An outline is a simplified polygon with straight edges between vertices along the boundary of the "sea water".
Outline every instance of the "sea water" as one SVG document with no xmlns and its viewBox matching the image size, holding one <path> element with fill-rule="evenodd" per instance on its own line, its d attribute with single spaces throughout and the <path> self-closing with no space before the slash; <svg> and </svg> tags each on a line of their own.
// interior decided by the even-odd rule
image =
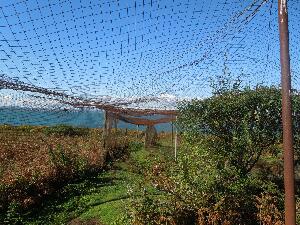
<svg viewBox="0 0 300 225">
<path fill-rule="evenodd" d="M 30 125 L 51 126 L 61 124 L 70 125 L 78 127 L 99 128 L 103 127 L 104 123 L 104 115 L 103 111 L 90 109 L 79 110 L 59 109 L 35 109 L 19 107 L 0 107 L 0 124 L 21 125 Z M 143 130 L 146 128 L 143 126 L 138 126 L 120 121 L 117 126 L 121 128 L 136 129 Z M 159 132 L 164 131 L 171 131 L 171 124 L 169 123 L 155 125 Z"/>
</svg>

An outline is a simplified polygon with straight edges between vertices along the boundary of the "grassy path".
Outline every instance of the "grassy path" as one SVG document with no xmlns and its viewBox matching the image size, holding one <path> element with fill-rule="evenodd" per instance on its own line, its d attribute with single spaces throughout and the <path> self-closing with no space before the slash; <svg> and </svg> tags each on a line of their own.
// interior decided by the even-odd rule
<svg viewBox="0 0 300 225">
<path fill-rule="evenodd" d="M 122 218 L 122 216 L 126 214 L 126 207 L 130 202 L 130 197 L 128 193 L 128 190 L 138 186 L 141 182 L 145 184 L 144 177 L 141 173 L 137 173 L 140 169 L 144 169 L 148 167 L 151 163 L 153 158 L 162 157 L 168 157 L 170 149 L 168 146 L 161 146 L 158 148 L 146 149 L 142 148 L 137 151 L 132 152 L 128 160 L 123 162 L 119 162 L 114 166 L 116 166 L 115 170 L 110 171 L 102 175 L 107 178 L 112 180 L 112 185 L 100 188 L 100 197 L 98 194 L 90 196 L 90 204 L 91 208 L 79 216 L 83 219 L 86 220 L 94 218 L 100 218 L 103 223 L 107 225 L 113 224 L 113 222 L 117 220 Z"/>
<path fill-rule="evenodd" d="M 43 207 L 27 217 L 23 224 L 69 224 L 73 225 L 84 224 L 97 224 L 112 225 L 116 220 L 120 219 L 126 215 L 126 207 L 130 201 L 128 190 L 142 182 L 144 178 L 139 170 L 147 167 L 151 161 L 151 157 L 163 157 L 170 151 L 170 147 L 164 146 L 158 148 L 145 150 L 142 146 L 138 147 L 136 146 L 127 160 L 115 162 L 112 169 L 65 186 L 59 194 L 46 202 Z"/>
</svg>

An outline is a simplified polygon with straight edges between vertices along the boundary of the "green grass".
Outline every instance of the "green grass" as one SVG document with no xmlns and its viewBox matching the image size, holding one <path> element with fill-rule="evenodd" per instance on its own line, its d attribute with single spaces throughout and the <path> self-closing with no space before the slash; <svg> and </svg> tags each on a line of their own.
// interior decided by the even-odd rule
<svg viewBox="0 0 300 225">
<path fill-rule="evenodd" d="M 82 214 L 81 214 L 80 218 L 84 219 L 99 218 L 105 224 L 111 224 L 115 221 L 122 218 L 126 212 L 126 206 L 128 203 L 130 196 L 128 193 L 128 191 L 133 185 L 138 183 L 142 179 L 141 175 L 137 174 L 131 172 L 126 170 L 126 166 L 123 165 L 125 170 L 118 170 L 110 171 L 104 175 L 113 179 L 112 185 L 106 186 L 101 188 L 98 193 L 87 196 L 87 201 L 90 208 Z"/>
<path fill-rule="evenodd" d="M 105 171 L 99 171 L 94 174 L 90 174 L 64 186 L 53 195 L 43 200 L 43 205 L 28 212 L 20 211 L 17 206 L 12 205 L 9 216 L 10 220 L 5 224 L 22 224 L 26 225 L 53 224 L 67 224 L 75 219 L 81 221 L 99 220 L 99 224 L 112 225 L 117 221 L 123 220 L 120 224 L 130 224 L 126 219 L 127 211 L 133 196 L 138 197 L 140 192 L 136 188 L 141 188 L 140 184 L 145 185 L 146 182 L 143 174 L 146 170 L 150 169 L 154 160 L 158 158 L 168 158 L 172 159 L 172 148 L 168 147 L 169 143 L 164 140 L 159 146 L 146 150 L 143 144 L 138 142 L 131 143 L 130 148 L 130 154 L 126 160 L 121 160 L 114 163 Z M 156 193 L 149 183 L 148 191 Z"/>
<path fill-rule="evenodd" d="M 56 195 L 46 200 L 40 208 L 34 210 L 22 217 L 16 219 L 21 224 L 27 225 L 49 224 L 66 224 L 74 219 L 79 219 L 85 221 L 92 219 L 100 220 L 101 224 L 110 225 L 115 224 L 115 221 L 123 219 L 121 224 L 128 224 L 124 218 L 126 217 L 127 209 L 131 199 L 128 191 L 135 187 L 139 187 L 139 183 L 145 183 L 142 173 L 151 166 L 152 160 L 158 157 L 163 157 L 169 154 L 168 147 L 159 147 L 145 150 L 141 143 L 132 143 L 130 156 L 126 160 L 115 162 L 111 169 L 90 176 L 64 186 Z M 14 211 L 11 216 L 18 217 L 18 212 Z"/>
<path fill-rule="evenodd" d="M 29 215 L 23 220 L 22 224 L 28 224 L 32 225 L 41 224 L 67 224 L 68 221 L 78 217 L 85 220 L 89 219 L 96 218 L 103 223 L 108 225 L 113 223 L 117 219 L 122 218 L 126 211 L 125 207 L 129 197 L 128 190 L 130 186 L 142 179 L 141 175 L 126 171 L 126 167 L 124 164 L 124 169 L 111 170 L 100 174 L 96 176 L 87 178 L 76 183 L 70 184 L 64 187 L 60 192 L 60 194 L 45 202 L 44 206 Z"/>
</svg>

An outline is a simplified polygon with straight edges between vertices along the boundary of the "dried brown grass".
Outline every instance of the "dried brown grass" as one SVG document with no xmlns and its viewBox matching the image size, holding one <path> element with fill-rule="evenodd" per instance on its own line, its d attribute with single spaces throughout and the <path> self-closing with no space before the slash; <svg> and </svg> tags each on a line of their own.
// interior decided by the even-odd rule
<svg viewBox="0 0 300 225">
<path fill-rule="evenodd" d="M 107 158 L 108 152 L 103 149 L 102 144 L 102 129 L 90 129 L 89 134 L 82 136 L 69 136 L 47 135 L 43 132 L 43 127 L 31 127 L 27 129 L 21 129 L 17 127 L 2 126 L 0 130 L 0 208 L 6 208 L 9 203 L 16 201 L 26 208 L 39 203 L 43 196 L 51 194 L 64 183 L 65 183 L 81 174 L 91 171 L 101 170 L 105 165 Z M 126 148 L 133 135 L 129 132 L 126 134 L 117 135 L 115 148 L 109 151 L 118 151 Z M 114 154 L 109 153 L 110 157 Z"/>
<path fill-rule="evenodd" d="M 49 148 L 56 148 L 60 145 L 64 150 L 66 152 L 74 157 L 81 157 L 87 160 L 88 164 L 91 166 L 99 166 L 103 165 L 103 154 L 104 152 L 101 145 L 101 137 L 95 132 L 88 137 L 82 137 L 78 136 L 74 137 L 62 136 L 61 137 L 55 136 L 47 136 L 38 130 L 33 130 L 32 132 L 28 133 L 21 131 L 9 130 L 0 132 L 0 163 L 2 172 L 0 180 L 2 184 L 12 184 L 18 180 L 23 179 L 28 181 L 50 176 L 54 171 L 56 169 L 49 154 Z"/>
</svg>

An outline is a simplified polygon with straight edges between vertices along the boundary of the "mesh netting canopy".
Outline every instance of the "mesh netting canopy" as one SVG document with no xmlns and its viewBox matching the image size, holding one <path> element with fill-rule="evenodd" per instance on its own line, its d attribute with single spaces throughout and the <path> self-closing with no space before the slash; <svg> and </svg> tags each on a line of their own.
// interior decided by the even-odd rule
<svg viewBox="0 0 300 225">
<path fill-rule="evenodd" d="M 112 0 L 1 0 L 0 5 L 0 106 L 14 106 L 62 108 L 75 107 L 95 107 L 105 109 L 110 107 L 144 109 L 174 110 L 177 102 L 182 99 L 201 98 L 210 96 L 215 85 L 228 85 L 224 81 L 238 81 L 243 86 L 268 85 L 279 85 L 280 74 L 277 11 L 277 1 L 269 0 L 247 0 L 243 1 L 213 0 L 209 1 L 187 0 L 132 0 L 128 1 Z M 295 89 L 299 87 L 299 46 L 300 27 L 298 21 L 300 9 L 300 0 L 290 1 L 290 23 L 292 74 Z"/>
</svg>

